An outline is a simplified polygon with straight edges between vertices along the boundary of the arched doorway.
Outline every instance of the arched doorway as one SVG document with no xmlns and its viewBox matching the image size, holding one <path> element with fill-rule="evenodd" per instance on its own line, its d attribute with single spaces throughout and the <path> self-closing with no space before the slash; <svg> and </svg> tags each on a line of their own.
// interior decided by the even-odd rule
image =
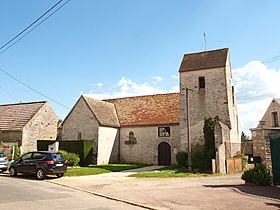
<svg viewBox="0 0 280 210">
<path fill-rule="evenodd" d="M 171 147 L 168 143 L 164 142 L 163 142 L 158 145 L 158 165 L 163 166 L 171 165 Z"/>
</svg>

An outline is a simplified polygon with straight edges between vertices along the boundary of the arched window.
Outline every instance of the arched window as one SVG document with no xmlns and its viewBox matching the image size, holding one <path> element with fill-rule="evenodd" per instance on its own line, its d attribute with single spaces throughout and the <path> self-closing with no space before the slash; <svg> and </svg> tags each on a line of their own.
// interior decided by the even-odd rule
<svg viewBox="0 0 280 210">
<path fill-rule="evenodd" d="M 130 131 L 129 134 L 129 141 L 134 141 L 134 132 Z"/>
<path fill-rule="evenodd" d="M 82 133 L 80 132 L 78 132 L 78 140 L 82 140 Z"/>
<path fill-rule="evenodd" d="M 137 144 L 136 137 L 135 139 L 134 132 L 130 131 L 129 134 L 127 142 L 126 140 L 125 143 L 127 145 L 132 145 Z"/>
</svg>

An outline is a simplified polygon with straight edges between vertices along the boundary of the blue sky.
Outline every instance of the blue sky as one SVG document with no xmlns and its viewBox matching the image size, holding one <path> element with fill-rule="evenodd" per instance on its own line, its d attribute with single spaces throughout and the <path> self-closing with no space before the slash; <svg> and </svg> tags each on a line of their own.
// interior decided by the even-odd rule
<svg viewBox="0 0 280 210">
<path fill-rule="evenodd" d="M 279 98 L 280 60 L 265 64 L 261 62 L 280 54 L 279 41 L 280 2 L 276 0 L 266 1 L 247 0 L 221 1 L 156 0 L 71 0 L 65 6 L 19 42 L 0 55 L 0 68 L 7 72 L 31 87 L 68 107 L 72 107 L 81 94 L 88 94 L 97 98 L 105 98 L 171 92 L 178 90 L 178 71 L 184 53 L 204 51 L 205 47 L 203 33 L 206 33 L 206 46 L 208 50 L 229 47 L 230 51 L 231 63 L 241 119 L 242 130 L 247 130 L 257 125 L 273 97 Z M 0 3 L 0 45 L 4 44 L 46 11 L 59 0 L 52 0 L 44 1 L 32 0 L 26 1 L 16 0 L 2 1 Z M 30 90 L 0 71 L 0 104 L 35 101 L 48 100 L 58 116 L 63 119 L 69 110 Z"/>
</svg>

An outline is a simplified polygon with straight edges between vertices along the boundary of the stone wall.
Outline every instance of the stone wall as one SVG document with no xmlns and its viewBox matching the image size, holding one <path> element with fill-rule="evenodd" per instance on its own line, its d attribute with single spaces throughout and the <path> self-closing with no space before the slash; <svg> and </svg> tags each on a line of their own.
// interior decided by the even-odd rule
<svg viewBox="0 0 280 210">
<path fill-rule="evenodd" d="M 0 131 L 0 142 L 1 140 L 8 141 L 12 140 L 14 141 L 18 141 L 20 145 L 19 146 L 21 145 L 22 133 L 21 131 Z"/>
<path fill-rule="evenodd" d="M 101 164 L 118 163 L 119 161 L 119 130 L 118 128 L 104 127 L 99 127 L 98 147 L 97 158 L 97 165 Z"/>
<path fill-rule="evenodd" d="M 98 121 L 86 103 L 82 97 L 81 97 L 66 118 L 63 123 L 62 132 L 62 140 L 75 139 L 97 140 L 98 140 L 98 133 L 99 123 Z"/>
<path fill-rule="evenodd" d="M 27 124 L 23 127 L 22 136 L 22 153 L 37 150 L 37 140 L 55 140 L 57 135 L 57 125 L 58 119 L 57 117 L 51 108 L 48 103 L 45 103 Z"/>
<path fill-rule="evenodd" d="M 120 162 L 125 163 L 141 163 L 157 165 L 158 163 L 158 145 L 162 142 L 168 143 L 171 147 L 171 164 L 176 164 L 176 154 L 181 150 L 180 146 L 179 125 L 162 125 L 158 126 L 153 126 L 131 127 L 121 127 L 120 132 Z M 170 137 L 158 137 L 158 127 L 170 127 Z M 134 141 L 129 141 L 129 135 L 130 131 L 134 133 Z M 182 148 L 185 150 L 186 152 L 186 148 Z"/>
<path fill-rule="evenodd" d="M 272 172 L 271 152 L 270 145 L 269 133 L 272 131 L 271 129 L 259 128 L 254 128 L 256 129 L 251 129 L 252 134 L 253 150 L 253 155 L 256 156 L 260 156 L 262 160 L 262 163 L 265 164 L 268 169 Z"/>
</svg>

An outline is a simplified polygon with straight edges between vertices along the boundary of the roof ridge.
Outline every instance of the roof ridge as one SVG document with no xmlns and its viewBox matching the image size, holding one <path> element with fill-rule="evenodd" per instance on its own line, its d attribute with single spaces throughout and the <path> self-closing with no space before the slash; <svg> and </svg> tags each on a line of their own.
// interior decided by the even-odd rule
<svg viewBox="0 0 280 210">
<path fill-rule="evenodd" d="M 38 101 L 36 102 L 26 102 L 20 103 L 22 102 L 18 103 L 6 104 L 0 104 L 0 106 L 6 106 L 17 105 L 21 105 L 34 104 L 41 103 L 45 103 L 48 101 Z"/>
<path fill-rule="evenodd" d="M 203 51 L 190 53 L 186 53 L 183 55 L 197 54 L 209 53 L 217 51 L 229 50 L 229 48 L 220 48 L 222 49 L 218 49 Z"/>
<path fill-rule="evenodd" d="M 107 101 L 111 100 L 123 99 L 130 98 L 139 98 L 144 97 L 155 96 L 170 95 L 175 94 L 179 94 L 179 92 L 175 92 L 171 93 L 166 93 L 152 94 L 145 95 L 131 96 L 116 98 L 103 99 L 102 101 L 108 102 L 106 101 L 109 100 Z"/>
</svg>

